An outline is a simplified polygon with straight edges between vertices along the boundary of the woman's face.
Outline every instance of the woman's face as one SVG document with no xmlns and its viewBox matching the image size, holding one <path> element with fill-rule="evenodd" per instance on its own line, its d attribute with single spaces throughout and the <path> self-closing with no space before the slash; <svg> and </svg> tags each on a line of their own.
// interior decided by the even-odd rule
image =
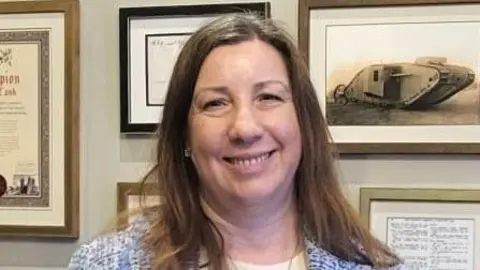
<svg viewBox="0 0 480 270">
<path fill-rule="evenodd" d="M 207 57 L 202 66 L 195 86 L 189 119 L 189 146 L 192 154 L 191 158 L 197 170 L 201 183 L 206 191 L 215 197 L 246 200 L 262 200 L 274 196 L 291 192 L 292 183 L 301 155 L 301 136 L 292 97 L 286 66 L 280 54 L 271 46 L 259 40 L 252 40 L 233 45 L 227 45 L 216 48 Z"/>
</svg>

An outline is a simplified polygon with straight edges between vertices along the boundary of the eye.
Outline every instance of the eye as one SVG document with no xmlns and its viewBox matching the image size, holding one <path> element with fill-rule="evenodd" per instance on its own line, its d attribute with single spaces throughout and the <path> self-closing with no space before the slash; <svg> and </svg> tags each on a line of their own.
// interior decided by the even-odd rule
<svg viewBox="0 0 480 270">
<path fill-rule="evenodd" d="M 214 99 L 216 100 L 212 100 L 205 103 L 202 108 L 205 110 L 209 109 L 213 109 L 226 105 L 226 101 L 221 99 Z"/>
<path fill-rule="evenodd" d="M 264 93 L 265 94 L 261 94 L 259 97 L 260 100 L 275 101 L 282 101 L 282 98 L 277 95 L 270 94 Z"/>
</svg>

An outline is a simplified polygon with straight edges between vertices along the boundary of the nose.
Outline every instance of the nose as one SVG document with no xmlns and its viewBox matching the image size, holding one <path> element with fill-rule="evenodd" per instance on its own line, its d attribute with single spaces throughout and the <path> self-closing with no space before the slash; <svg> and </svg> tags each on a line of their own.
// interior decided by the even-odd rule
<svg viewBox="0 0 480 270">
<path fill-rule="evenodd" d="M 244 107 L 235 109 L 231 116 L 231 120 L 230 127 L 228 131 L 228 135 L 231 142 L 240 145 L 244 146 L 248 146 L 253 144 L 261 139 L 263 135 L 264 131 L 260 123 L 259 115 L 254 113 L 256 112 L 249 106 L 242 106 Z"/>
</svg>

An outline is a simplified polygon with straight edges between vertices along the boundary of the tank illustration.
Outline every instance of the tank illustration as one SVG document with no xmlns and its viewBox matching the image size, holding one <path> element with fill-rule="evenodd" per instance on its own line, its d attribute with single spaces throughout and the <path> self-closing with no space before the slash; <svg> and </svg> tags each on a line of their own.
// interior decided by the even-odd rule
<svg viewBox="0 0 480 270">
<path fill-rule="evenodd" d="M 443 102 L 469 86 L 475 81 L 475 73 L 469 68 L 456 65 L 447 64 L 447 59 L 443 57 L 419 57 L 412 63 L 404 62 L 385 64 L 374 64 L 361 69 L 347 85 L 341 84 L 337 85 L 333 92 L 333 96 L 335 103 L 346 104 L 350 102 L 371 104 L 375 106 L 404 109 L 427 108 Z"/>
</svg>

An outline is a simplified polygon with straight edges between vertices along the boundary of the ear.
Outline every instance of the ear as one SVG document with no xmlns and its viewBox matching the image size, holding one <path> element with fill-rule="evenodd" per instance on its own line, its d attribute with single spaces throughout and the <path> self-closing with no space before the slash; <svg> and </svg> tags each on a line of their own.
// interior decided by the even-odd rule
<svg viewBox="0 0 480 270">
<path fill-rule="evenodd" d="M 184 150 L 184 156 L 186 157 L 190 157 L 191 155 L 191 151 L 189 146 L 186 146 Z"/>
<path fill-rule="evenodd" d="M 188 142 L 185 142 L 184 147 L 184 156 L 188 158 L 191 157 L 192 153 L 191 152 L 191 148 Z"/>
</svg>

